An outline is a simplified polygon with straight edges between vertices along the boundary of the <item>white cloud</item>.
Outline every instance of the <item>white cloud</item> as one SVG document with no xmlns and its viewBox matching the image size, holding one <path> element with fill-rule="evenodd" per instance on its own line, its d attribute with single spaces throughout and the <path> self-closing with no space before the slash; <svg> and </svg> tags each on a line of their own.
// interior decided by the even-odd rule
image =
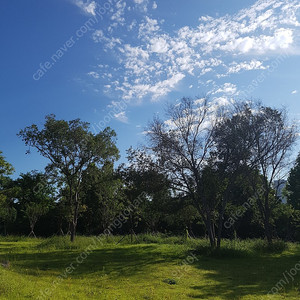
<svg viewBox="0 0 300 300">
<path fill-rule="evenodd" d="M 122 112 L 115 114 L 114 115 L 115 118 L 119 121 L 123 123 L 128 123 L 128 116 L 127 118 L 126 113 L 127 112 L 123 111 Z"/>
<path fill-rule="evenodd" d="M 152 94 L 153 92 L 153 100 L 155 100 L 160 97 L 164 96 L 169 93 L 172 89 L 174 89 L 177 84 L 185 77 L 185 75 L 181 73 L 176 73 L 178 74 L 175 74 L 169 78 L 163 81 L 159 82 L 153 86 L 150 87 L 149 90 Z"/>
<path fill-rule="evenodd" d="M 255 59 L 250 60 L 252 61 L 244 61 L 239 63 L 235 62 L 232 62 L 228 68 L 228 74 L 237 73 L 238 73 L 241 71 L 246 70 L 246 71 L 262 69 L 263 70 L 267 68 L 263 64 L 263 62 Z"/>
<path fill-rule="evenodd" d="M 293 94 L 297 94 L 298 92 L 298 90 L 294 90 L 290 93 Z"/>
<path fill-rule="evenodd" d="M 103 42 L 105 43 L 105 47 L 110 48 L 108 49 L 112 49 L 117 45 L 118 45 L 122 43 L 122 41 L 118 38 L 113 37 L 109 38 L 105 36 L 103 31 L 101 30 L 97 30 L 93 33 L 92 37 L 94 41 L 98 43 L 99 42 Z"/>
<path fill-rule="evenodd" d="M 237 94 L 237 86 L 235 84 L 229 83 L 225 83 L 220 87 L 216 89 L 216 90 L 211 93 L 213 94 L 217 94 L 221 93 L 223 94 L 232 95 Z"/>
<path fill-rule="evenodd" d="M 74 0 L 75 5 L 76 5 L 83 10 L 84 13 L 89 14 L 94 16 L 96 15 L 95 11 L 97 7 L 97 5 L 95 1 L 87 0 L 88 1 L 78 0 Z"/>
<path fill-rule="evenodd" d="M 134 0 L 134 2 L 138 5 L 141 10 L 141 11 L 146 12 L 147 12 L 147 8 L 148 2 L 150 0 Z"/>
<path fill-rule="evenodd" d="M 122 96 L 126 99 L 136 98 L 137 99 L 141 99 L 147 95 L 149 94 L 152 96 L 150 100 L 155 101 L 162 97 L 166 95 L 177 86 L 180 81 L 185 77 L 185 75 L 181 73 L 176 73 L 178 74 L 174 74 L 167 79 L 160 81 L 159 81 L 154 84 L 130 84 L 126 82 L 122 85 L 124 86 L 119 88 L 124 92 L 124 96 Z"/>
<path fill-rule="evenodd" d="M 293 42 L 293 30 L 284 28 L 280 28 L 275 31 L 273 35 L 262 35 L 255 37 L 242 37 L 238 38 L 233 41 L 229 41 L 224 45 L 220 46 L 221 51 L 222 50 L 236 52 L 245 54 L 251 51 L 261 54 L 265 53 L 269 51 L 274 51 L 283 49 L 287 49 Z"/>
<path fill-rule="evenodd" d="M 155 38 L 151 41 L 151 45 L 150 48 L 152 52 L 160 53 L 164 53 L 168 51 L 169 47 L 167 41 L 162 37 L 158 37 L 160 38 Z"/>
<path fill-rule="evenodd" d="M 184 27 L 178 31 L 181 38 L 189 41 L 193 47 L 201 47 L 204 52 L 209 53 L 214 52 L 218 50 L 236 53 L 250 53 L 248 52 L 264 53 L 270 50 L 274 51 L 288 48 L 293 42 L 294 32 L 294 28 L 286 28 L 282 26 L 281 20 L 285 20 L 285 24 L 288 23 L 296 27 L 294 7 L 298 1 L 290 0 L 288 5 L 283 8 L 274 4 L 279 1 L 264 0 L 256 2 L 253 6 L 248 9 L 243 10 L 237 14 L 232 16 L 226 16 L 221 18 L 203 17 L 200 18 L 200 25 L 196 28 Z M 269 8 L 267 11 L 263 12 L 264 8 Z M 261 5 L 263 1 L 266 5 Z M 274 7 L 270 7 L 273 3 Z"/>
<path fill-rule="evenodd" d="M 87 74 L 95 79 L 101 78 L 100 77 L 100 75 L 96 72 L 92 71 L 88 73 Z"/>
<path fill-rule="evenodd" d="M 121 0 L 116 3 L 116 9 L 115 13 L 111 16 L 111 20 L 116 22 L 122 25 L 126 24 L 125 23 L 124 13 L 125 13 L 126 2 Z"/>
<path fill-rule="evenodd" d="M 145 18 L 145 21 L 140 24 L 139 29 L 138 37 L 141 38 L 147 38 L 147 39 L 152 36 L 153 33 L 158 31 L 160 27 L 159 28 L 158 22 L 157 20 L 149 18 L 147 15 Z"/>
<path fill-rule="evenodd" d="M 136 62 L 136 59 L 142 60 L 143 61 L 148 59 L 149 57 L 149 53 L 145 50 L 144 50 L 140 47 L 133 47 L 128 44 L 127 44 L 124 46 L 125 54 L 129 60 L 132 59 Z"/>
<path fill-rule="evenodd" d="M 200 85 L 209 85 L 214 88 L 213 93 L 221 93 L 229 95 L 238 95 L 237 86 L 228 82 L 215 89 L 215 80 L 244 71 L 259 70 L 267 69 L 273 57 L 283 51 L 294 54 L 299 47 L 300 26 L 297 13 L 300 8 L 299 0 L 259 0 L 249 7 L 233 15 L 226 15 L 222 17 L 201 16 L 196 26 L 184 26 L 175 31 L 165 31 L 163 21 L 143 14 L 139 20 L 137 16 L 129 20 L 128 11 L 124 0 L 118 0 L 112 19 L 114 23 L 107 29 L 97 30 L 93 35 L 93 39 L 104 44 L 104 50 L 112 49 L 119 66 L 114 71 L 113 67 L 108 67 L 105 73 L 101 73 L 107 80 L 113 92 L 118 92 L 120 97 L 140 99 L 149 96 L 154 100 L 166 95 L 174 89 L 183 78 L 190 75 L 198 79 Z M 134 0 L 136 6 L 131 6 L 131 18 L 133 10 L 140 10 L 148 6 L 156 10 L 157 4 L 148 0 Z M 114 31 L 117 26 L 126 24 L 124 30 Z M 208 82 L 208 74 L 212 80 Z M 236 57 L 243 57 L 240 61 Z M 116 33 L 113 37 L 112 32 Z"/>
<path fill-rule="evenodd" d="M 96 42 L 100 42 L 104 40 L 105 40 L 104 32 L 101 30 L 96 30 L 93 34 L 92 36 L 94 41 Z"/>
<path fill-rule="evenodd" d="M 137 21 L 135 20 L 134 19 L 128 27 L 129 32 L 130 31 L 134 29 L 134 28 L 137 24 Z"/>
<path fill-rule="evenodd" d="M 229 98 L 225 96 L 221 96 L 223 97 L 218 97 L 214 98 L 214 105 L 220 107 L 227 106 L 233 103 L 234 101 L 234 100 Z"/>
</svg>

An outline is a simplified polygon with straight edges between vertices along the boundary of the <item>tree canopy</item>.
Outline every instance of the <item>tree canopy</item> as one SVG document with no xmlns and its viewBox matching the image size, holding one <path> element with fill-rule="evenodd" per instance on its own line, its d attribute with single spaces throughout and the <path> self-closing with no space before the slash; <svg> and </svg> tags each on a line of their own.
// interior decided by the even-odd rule
<svg viewBox="0 0 300 300">
<path fill-rule="evenodd" d="M 71 240 L 73 241 L 75 237 L 77 223 L 81 203 L 80 194 L 83 172 L 92 164 L 101 165 L 108 161 L 112 162 L 118 158 L 118 150 L 115 144 L 115 139 L 116 135 L 114 131 L 109 128 L 107 128 L 95 135 L 89 129 L 89 123 L 83 122 L 79 119 L 68 121 L 55 119 L 55 115 L 47 115 L 44 126 L 41 130 L 34 124 L 20 131 L 18 135 L 20 136 L 27 146 L 36 148 L 39 153 L 50 161 L 50 163 L 47 168 L 50 172 L 57 172 L 57 176 L 61 176 L 69 191 L 68 202 L 73 218 L 71 224 Z"/>
</svg>

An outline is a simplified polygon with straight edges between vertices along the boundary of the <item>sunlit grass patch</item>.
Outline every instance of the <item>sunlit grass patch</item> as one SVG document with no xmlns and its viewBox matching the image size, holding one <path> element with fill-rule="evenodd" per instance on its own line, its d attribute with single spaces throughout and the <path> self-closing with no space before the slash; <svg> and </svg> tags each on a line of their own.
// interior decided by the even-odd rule
<svg viewBox="0 0 300 300">
<path fill-rule="evenodd" d="M 240 299 L 244 300 L 255 299 L 300 299 L 299 288 L 300 274 L 296 274 L 293 282 L 286 284 L 279 294 L 268 296 L 268 292 L 281 278 L 284 271 L 289 270 L 300 260 L 300 246 L 296 244 L 287 244 L 283 246 L 282 242 L 274 242 L 274 249 L 266 248 L 265 242 L 260 240 L 232 241 L 223 241 L 221 250 L 209 251 L 208 241 L 200 239 L 186 241 L 183 237 L 147 236 L 138 236 L 138 240 L 130 245 L 130 238 L 124 239 L 118 244 L 121 237 L 109 237 L 102 245 L 98 245 L 86 255 L 81 256 L 95 238 L 78 236 L 74 244 L 70 243 L 68 237 L 54 237 L 47 239 L 31 239 L 14 237 L 0 238 L 0 260 L 6 260 L 10 262 L 10 266 L 6 268 L 0 266 L 0 299 L 36 299 L 43 294 L 42 299 L 192 299 Z M 65 272 L 72 262 L 74 268 L 71 273 Z M 78 257 L 86 257 L 81 262 L 77 262 Z M 63 279 L 54 285 L 60 275 Z M 196 259 L 186 259 L 195 255 Z"/>
</svg>

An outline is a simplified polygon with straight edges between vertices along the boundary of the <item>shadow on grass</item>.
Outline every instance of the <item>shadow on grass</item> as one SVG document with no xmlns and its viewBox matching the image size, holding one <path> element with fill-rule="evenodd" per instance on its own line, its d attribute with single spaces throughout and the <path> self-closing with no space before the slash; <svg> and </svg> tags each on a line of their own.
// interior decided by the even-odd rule
<svg viewBox="0 0 300 300">
<path fill-rule="evenodd" d="M 209 257 L 220 258 L 224 259 L 231 258 L 236 258 L 257 257 L 269 255 L 281 254 L 285 251 L 289 249 L 288 244 L 280 240 L 274 240 L 272 245 L 270 247 L 266 241 L 262 240 L 255 240 L 251 241 L 247 240 L 243 241 L 226 240 L 224 244 L 221 248 L 213 249 L 207 244 L 201 244 L 196 246 L 195 251 L 198 255 L 203 255 Z"/>
<path fill-rule="evenodd" d="M 217 296 L 224 300 L 241 299 L 243 296 L 250 295 L 255 297 L 267 295 L 270 290 L 283 278 L 283 273 L 294 268 L 296 264 L 300 262 L 300 253 L 299 249 L 293 254 L 270 255 L 251 257 L 246 257 L 244 251 L 235 251 L 231 252 L 232 258 L 223 258 L 222 260 L 218 257 L 202 257 L 194 266 L 202 271 L 205 271 L 201 278 L 201 284 L 189 287 L 195 292 L 189 295 L 190 298 L 206 299 L 212 299 Z M 284 285 L 282 291 L 289 292 L 292 290 L 300 296 L 299 289 L 300 271 L 294 277 L 293 282 L 290 277 L 288 282 Z"/>
<path fill-rule="evenodd" d="M 119 246 L 107 245 L 101 249 L 94 250 L 84 259 L 85 255 L 81 256 L 80 262 L 75 261 L 83 251 L 79 249 L 58 250 L 50 251 L 39 251 L 24 253 L 9 253 L 5 256 L 11 263 L 14 272 L 36 276 L 57 276 L 65 272 L 66 268 L 72 263 L 75 268 L 70 277 L 75 279 L 90 276 L 95 278 L 106 275 L 115 280 L 134 277 L 141 280 L 148 276 L 150 281 L 153 279 L 157 266 L 163 264 L 170 268 L 174 267 L 188 254 L 183 251 L 176 251 L 178 245 L 173 246 L 165 245 L 141 244 L 143 245 L 125 245 Z M 198 256 L 198 260 L 193 265 L 193 285 L 187 279 L 186 292 L 190 298 L 205 299 L 213 299 L 217 297 L 226 300 L 239 299 L 247 295 L 254 297 L 264 296 L 277 282 L 283 278 L 283 272 L 291 270 L 300 260 L 300 250 L 299 246 L 292 251 L 266 253 L 251 255 L 247 249 L 228 249 L 224 248 L 219 251 L 208 253 L 207 247 L 199 247 L 193 253 Z M 286 291 L 290 291 L 300 280 L 300 272 L 294 276 L 294 286 L 292 288 L 291 282 L 284 287 Z"/>
<path fill-rule="evenodd" d="M 9 254 L 5 257 L 11 262 L 13 271 L 24 274 L 38 276 L 57 276 L 66 271 L 64 270 L 72 264 L 73 270 L 69 277 L 76 278 L 91 274 L 96 275 L 108 275 L 112 278 L 135 276 L 141 274 L 145 274 L 152 271 L 156 264 L 177 262 L 179 258 L 178 254 L 174 254 L 160 251 L 155 245 L 134 245 L 125 247 L 107 247 L 93 251 L 87 256 L 80 250 L 64 250 L 48 252 L 25 253 Z"/>
</svg>

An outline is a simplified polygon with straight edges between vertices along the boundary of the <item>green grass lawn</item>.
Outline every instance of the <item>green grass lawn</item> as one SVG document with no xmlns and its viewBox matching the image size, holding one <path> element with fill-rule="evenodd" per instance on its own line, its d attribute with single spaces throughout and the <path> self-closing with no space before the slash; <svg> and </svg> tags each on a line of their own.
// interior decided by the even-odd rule
<svg viewBox="0 0 300 300">
<path fill-rule="evenodd" d="M 185 241 L 181 238 L 168 238 L 145 236 L 140 236 L 139 241 L 131 245 L 126 239 L 116 246 L 119 237 L 109 237 L 103 245 L 96 245 L 92 251 L 84 252 L 92 242 L 94 238 L 78 237 L 74 244 L 69 243 L 68 238 L 55 237 L 47 239 L 35 239 L 12 237 L 0 238 L 0 295 L 0 299 L 179 299 L 244 299 L 300 299 L 300 269 L 296 274 L 289 278 L 289 283 L 282 283 L 278 293 L 267 296 L 268 291 L 284 278 L 283 272 L 291 270 L 300 260 L 300 246 L 296 244 L 289 244 L 285 248 L 282 243 L 275 244 L 273 251 L 267 250 L 263 241 L 225 241 L 221 251 L 211 253 L 208 249 L 207 241 L 201 240 Z"/>
</svg>

